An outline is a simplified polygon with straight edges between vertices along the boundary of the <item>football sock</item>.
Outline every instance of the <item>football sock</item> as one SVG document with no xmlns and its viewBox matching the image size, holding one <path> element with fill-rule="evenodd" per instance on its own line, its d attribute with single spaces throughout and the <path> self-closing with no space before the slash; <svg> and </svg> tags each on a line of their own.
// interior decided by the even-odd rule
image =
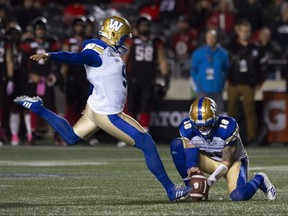
<svg viewBox="0 0 288 216">
<path fill-rule="evenodd" d="M 170 144 L 170 152 L 175 166 L 178 172 L 181 176 L 184 179 L 187 177 L 186 158 L 185 151 L 182 140 L 178 138 L 177 138 L 173 140 L 172 141 Z M 185 186 L 188 186 L 190 180 L 184 180 Z"/>
<path fill-rule="evenodd" d="M 9 120 L 10 130 L 12 135 L 18 135 L 20 122 L 20 115 L 19 113 L 15 113 L 11 112 Z"/>
<path fill-rule="evenodd" d="M 81 140 L 81 138 L 76 135 L 73 129 L 66 119 L 63 118 L 47 109 L 43 106 L 41 106 L 41 107 L 37 112 L 38 115 L 45 119 L 54 130 L 58 132 L 61 137 L 69 144 L 75 144 Z"/>
<path fill-rule="evenodd" d="M 165 170 L 162 162 L 159 155 L 155 144 L 150 135 L 146 133 L 139 133 L 139 136 L 134 140 L 136 141 L 135 146 L 143 151 L 146 164 L 149 170 L 153 173 L 163 186 L 167 192 L 168 193 L 171 191 L 174 186 L 172 182 L 169 178 Z"/>
<path fill-rule="evenodd" d="M 24 120 L 26 128 L 27 134 L 27 136 L 31 136 L 32 138 L 32 134 L 31 121 L 30 113 L 25 113 L 24 116 Z"/>
<path fill-rule="evenodd" d="M 253 179 L 248 182 L 247 182 L 246 186 L 242 187 L 237 187 L 234 191 L 230 193 L 230 198 L 234 201 L 242 201 L 249 200 L 256 192 L 260 186 L 263 182 L 264 180 L 262 176 L 258 176 L 256 175 Z"/>
<path fill-rule="evenodd" d="M 117 115 L 113 115 L 108 115 L 108 117 L 112 124 L 113 124 L 118 128 L 130 136 L 134 139 L 135 143 L 134 147 L 135 147 L 143 151 L 146 164 L 148 168 L 160 182 L 163 186 L 168 194 L 169 193 L 170 193 L 174 187 L 174 185 L 170 179 L 169 178 L 165 170 L 162 162 L 159 155 L 155 144 L 153 140 L 149 134 L 147 133 L 143 133 L 138 130 L 127 122 Z"/>
</svg>

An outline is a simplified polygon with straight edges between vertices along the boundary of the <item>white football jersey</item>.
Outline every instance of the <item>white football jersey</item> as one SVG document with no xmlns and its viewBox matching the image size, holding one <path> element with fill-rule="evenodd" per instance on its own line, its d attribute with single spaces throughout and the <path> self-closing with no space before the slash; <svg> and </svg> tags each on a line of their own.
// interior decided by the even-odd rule
<svg viewBox="0 0 288 216">
<path fill-rule="evenodd" d="M 91 108 L 95 113 L 108 115 L 111 114 L 117 114 L 123 111 L 124 105 L 126 101 L 127 91 L 127 87 L 125 65 L 120 57 L 119 53 L 109 46 L 103 44 L 103 42 L 98 40 L 91 40 L 91 42 L 86 43 L 85 49 L 91 49 L 95 51 L 95 55 L 99 55 L 102 60 L 102 65 L 99 67 L 93 67 L 88 65 L 84 65 L 86 69 L 87 77 L 90 83 L 94 86 L 92 94 L 89 97 L 87 102 Z"/>
</svg>

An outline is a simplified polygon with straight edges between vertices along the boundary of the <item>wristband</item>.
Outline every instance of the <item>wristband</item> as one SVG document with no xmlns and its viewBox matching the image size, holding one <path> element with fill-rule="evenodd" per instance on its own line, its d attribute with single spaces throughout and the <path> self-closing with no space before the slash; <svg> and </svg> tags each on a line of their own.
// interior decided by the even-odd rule
<svg viewBox="0 0 288 216">
<path fill-rule="evenodd" d="M 210 187 L 218 181 L 221 177 L 227 173 L 228 169 L 228 167 L 223 164 L 220 164 L 214 172 L 208 177 L 207 182 L 209 186 Z"/>
</svg>

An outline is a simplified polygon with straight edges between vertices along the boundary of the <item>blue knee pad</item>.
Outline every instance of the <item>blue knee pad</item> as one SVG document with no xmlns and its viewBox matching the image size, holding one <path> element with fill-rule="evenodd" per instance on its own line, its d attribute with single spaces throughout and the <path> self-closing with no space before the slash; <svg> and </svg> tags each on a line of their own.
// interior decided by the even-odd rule
<svg viewBox="0 0 288 216">
<path fill-rule="evenodd" d="M 171 190 L 174 186 L 174 185 L 169 178 L 165 170 L 162 162 L 159 155 L 155 144 L 153 140 L 150 135 L 146 133 L 138 132 L 132 137 L 135 141 L 135 147 L 140 149 L 143 151 L 146 164 L 148 168 L 160 182 L 162 184 L 166 191 L 171 191 Z"/>
</svg>

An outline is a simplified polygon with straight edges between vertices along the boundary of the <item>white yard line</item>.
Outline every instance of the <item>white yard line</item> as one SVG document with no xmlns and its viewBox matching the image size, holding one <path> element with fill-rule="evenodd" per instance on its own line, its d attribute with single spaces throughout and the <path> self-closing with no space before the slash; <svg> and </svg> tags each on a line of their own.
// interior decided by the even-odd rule
<svg viewBox="0 0 288 216">
<path fill-rule="evenodd" d="M 258 167 L 250 167 L 250 170 L 256 170 L 254 171 L 259 170 L 266 170 L 270 172 L 271 171 L 288 171 L 288 166 L 258 166 L 260 167 L 256 166 Z"/>
<path fill-rule="evenodd" d="M 95 166 L 102 165 L 107 165 L 110 163 L 106 162 L 90 162 L 64 161 L 28 161 L 30 162 L 24 161 L 0 161 L 0 166 L 26 166 L 41 167 L 60 166 L 74 166 L 93 165 L 97 165 Z"/>
</svg>

